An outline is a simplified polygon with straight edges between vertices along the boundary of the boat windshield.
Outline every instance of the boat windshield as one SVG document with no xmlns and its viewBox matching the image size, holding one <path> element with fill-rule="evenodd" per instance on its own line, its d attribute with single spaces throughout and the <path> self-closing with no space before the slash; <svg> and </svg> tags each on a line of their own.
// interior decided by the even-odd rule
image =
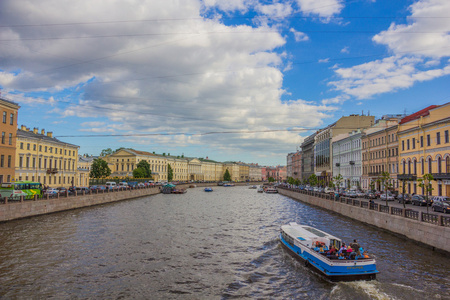
<svg viewBox="0 0 450 300">
<path fill-rule="evenodd" d="M 320 231 L 314 228 L 308 227 L 304 227 L 304 229 L 314 234 L 319 237 L 323 237 L 327 236 L 327 235 Z"/>
</svg>

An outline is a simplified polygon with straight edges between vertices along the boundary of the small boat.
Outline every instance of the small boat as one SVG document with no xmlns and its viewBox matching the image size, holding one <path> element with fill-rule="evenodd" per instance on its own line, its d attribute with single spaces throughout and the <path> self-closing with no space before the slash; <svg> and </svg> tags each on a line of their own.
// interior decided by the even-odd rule
<svg viewBox="0 0 450 300">
<path fill-rule="evenodd" d="M 264 191 L 265 190 L 261 187 L 260 186 L 257 190 L 258 193 L 263 193 Z"/>
<path fill-rule="evenodd" d="M 265 189 L 265 193 L 269 193 L 273 194 L 274 193 L 278 193 L 278 190 L 276 188 L 272 187 L 268 187 Z"/>
<path fill-rule="evenodd" d="M 255 185 L 251 186 L 250 185 L 249 189 L 257 189 L 257 186 Z"/>
<path fill-rule="evenodd" d="M 232 183 L 231 183 L 226 183 L 222 185 L 225 187 L 232 187 L 236 185 Z"/>
<path fill-rule="evenodd" d="M 187 190 L 183 189 L 174 189 L 170 192 L 173 194 L 183 194 L 187 192 Z"/>
<path fill-rule="evenodd" d="M 203 190 L 206 192 L 213 192 L 213 189 L 211 187 L 207 187 Z"/>
<path fill-rule="evenodd" d="M 379 272 L 376 268 L 376 262 L 373 257 L 352 259 L 339 259 L 335 256 L 329 256 L 324 253 L 317 252 L 313 247 L 318 243 L 323 244 L 330 248 L 333 246 L 337 249 L 340 249 L 342 242 L 340 239 L 326 233 L 313 227 L 305 225 L 300 225 L 292 221 L 290 224 L 281 226 L 280 237 L 281 244 L 296 258 L 304 263 L 308 267 L 332 281 L 374 280 Z"/>
</svg>

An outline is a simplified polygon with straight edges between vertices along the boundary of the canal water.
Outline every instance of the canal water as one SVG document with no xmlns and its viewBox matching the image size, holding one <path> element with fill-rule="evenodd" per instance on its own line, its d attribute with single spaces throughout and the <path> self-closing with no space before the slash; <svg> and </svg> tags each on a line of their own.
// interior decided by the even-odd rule
<svg viewBox="0 0 450 300">
<path fill-rule="evenodd" d="M 450 258 L 409 241 L 333 213 L 316 208 L 277 194 L 261 194 L 247 187 L 214 187 L 214 193 L 205 193 L 202 188 L 190 189 L 183 195 L 159 195 L 77 210 L 4 223 L 0 224 L 0 299 L 48 298 L 171 299 L 438 299 L 450 299 Z M 361 245 L 376 257 L 380 274 L 375 282 L 330 283 L 290 256 L 279 244 L 278 235 L 280 226 L 292 221 L 311 225 L 342 238 L 349 243 L 355 237 Z"/>
</svg>

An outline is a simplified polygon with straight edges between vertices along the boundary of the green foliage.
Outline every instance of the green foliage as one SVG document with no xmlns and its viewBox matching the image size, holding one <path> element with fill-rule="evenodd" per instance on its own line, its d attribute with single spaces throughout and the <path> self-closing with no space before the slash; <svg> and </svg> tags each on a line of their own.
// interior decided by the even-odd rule
<svg viewBox="0 0 450 300">
<path fill-rule="evenodd" d="M 168 171 L 168 175 L 167 179 L 168 177 L 168 182 L 171 182 L 173 178 L 173 169 L 172 169 L 170 164 L 168 164 L 167 173 Z"/>
<path fill-rule="evenodd" d="M 225 181 L 231 181 L 231 176 L 228 169 L 227 168 L 224 174 L 223 179 Z"/>
<path fill-rule="evenodd" d="M 333 179 L 337 187 L 339 188 L 341 187 L 341 183 L 344 178 L 345 177 L 341 177 L 343 176 L 339 173 L 339 174 L 333 177 Z"/>
<path fill-rule="evenodd" d="M 273 182 L 276 180 L 272 177 L 269 177 L 268 180 L 268 182 Z"/>
<path fill-rule="evenodd" d="M 309 184 L 312 186 L 316 186 L 318 183 L 318 179 L 316 175 L 314 174 L 312 174 L 308 179 Z"/>
<path fill-rule="evenodd" d="M 369 187 L 372 192 L 375 191 L 375 182 L 376 181 L 372 180 L 369 185 Z"/>
<path fill-rule="evenodd" d="M 392 186 L 390 175 L 388 172 L 382 172 L 380 178 L 379 176 L 378 180 L 381 184 L 385 190 L 386 196 L 386 206 L 388 206 L 387 198 L 387 194 L 389 189 L 393 187 Z"/>
<path fill-rule="evenodd" d="M 294 185 L 296 185 L 297 186 L 301 184 L 299 183 L 301 183 L 299 179 L 298 178 L 294 180 Z"/>
<path fill-rule="evenodd" d="M 103 149 L 100 154 L 101 157 L 108 156 L 106 155 L 111 155 L 113 152 L 111 148 L 106 148 L 108 149 Z"/>
<path fill-rule="evenodd" d="M 138 177 L 134 176 L 135 173 L 133 172 L 133 176 L 136 178 L 152 178 L 150 167 L 149 163 L 147 161 L 143 160 L 142 160 L 136 165 L 136 169 L 142 169 L 136 174 L 140 174 L 142 171 L 144 175 L 143 177 Z"/>
<path fill-rule="evenodd" d="M 145 170 L 141 168 L 137 168 L 133 170 L 133 177 L 136 178 L 146 178 L 145 174 Z"/>
<path fill-rule="evenodd" d="M 288 177 L 287 180 L 288 183 L 292 185 L 295 183 L 295 179 L 291 177 Z"/>
<path fill-rule="evenodd" d="M 432 186 L 432 180 L 434 180 L 434 178 L 431 173 L 430 175 L 428 172 L 428 174 L 424 174 L 422 178 L 417 180 L 419 182 L 418 186 L 425 189 L 425 198 L 428 205 L 428 194 L 429 195 L 431 195 L 431 193 L 434 189 Z M 427 214 L 428 212 L 428 206 L 427 204 L 427 207 Z"/>
<path fill-rule="evenodd" d="M 111 173 L 111 171 L 109 167 L 108 166 L 107 162 L 100 158 L 96 159 L 95 158 L 92 164 L 90 174 L 89 176 L 92 178 L 101 178 L 109 176 Z"/>
</svg>

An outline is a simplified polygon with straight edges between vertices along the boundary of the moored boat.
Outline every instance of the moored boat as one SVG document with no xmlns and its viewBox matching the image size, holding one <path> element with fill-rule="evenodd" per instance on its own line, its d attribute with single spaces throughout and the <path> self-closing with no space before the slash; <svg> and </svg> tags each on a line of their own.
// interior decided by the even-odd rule
<svg viewBox="0 0 450 300">
<path fill-rule="evenodd" d="M 257 186 L 255 185 L 253 185 L 248 188 L 250 189 L 257 189 Z"/>
<path fill-rule="evenodd" d="M 272 187 L 268 187 L 265 189 L 265 193 L 273 193 L 271 194 L 275 193 L 278 193 L 278 190 L 276 188 Z"/>
<path fill-rule="evenodd" d="M 213 189 L 211 187 L 207 187 L 203 190 L 206 192 L 213 192 Z"/>
<path fill-rule="evenodd" d="M 374 280 L 379 272 L 376 268 L 376 260 L 372 257 L 358 257 L 355 259 L 348 259 L 342 255 L 340 260 L 336 255 L 328 255 L 325 253 L 320 253 L 316 251 L 314 246 L 318 243 L 323 244 L 330 248 L 333 246 L 338 249 L 342 246 L 342 240 L 322 231 L 307 225 L 300 225 L 292 221 L 289 225 L 282 225 L 280 233 L 280 240 L 283 246 L 296 258 L 304 262 L 304 265 L 333 281 Z"/>
<path fill-rule="evenodd" d="M 258 193 L 263 193 L 264 191 L 265 190 L 261 187 L 260 186 L 257 190 Z"/>
<path fill-rule="evenodd" d="M 183 194 L 187 192 L 187 190 L 183 189 L 174 189 L 170 192 L 173 194 Z"/>
<path fill-rule="evenodd" d="M 232 187 L 236 185 L 232 183 L 231 183 L 226 183 L 222 185 L 225 187 Z"/>
</svg>

